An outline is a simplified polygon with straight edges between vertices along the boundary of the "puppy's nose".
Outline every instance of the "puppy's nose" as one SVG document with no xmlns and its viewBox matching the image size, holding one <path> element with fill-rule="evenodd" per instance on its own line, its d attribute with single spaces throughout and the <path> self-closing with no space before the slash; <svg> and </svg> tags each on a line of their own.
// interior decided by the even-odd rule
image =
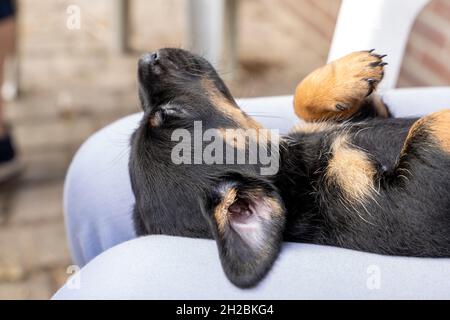
<svg viewBox="0 0 450 320">
<path fill-rule="evenodd" d="M 139 64 L 142 65 L 147 65 L 156 63 L 160 58 L 158 51 L 151 53 L 146 53 L 141 56 L 139 60 Z"/>
</svg>

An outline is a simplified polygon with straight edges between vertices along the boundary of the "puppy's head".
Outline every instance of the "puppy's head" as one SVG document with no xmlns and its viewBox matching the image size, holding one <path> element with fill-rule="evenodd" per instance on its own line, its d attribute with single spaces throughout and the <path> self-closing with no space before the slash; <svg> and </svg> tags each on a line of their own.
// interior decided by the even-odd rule
<svg viewBox="0 0 450 320">
<path fill-rule="evenodd" d="M 193 133 L 188 146 L 181 152 L 195 155 L 194 146 L 190 143 L 195 140 L 196 122 L 201 122 L 203 130 L 216 129 L 220 136 L 227 129 L 261 129 L 258 123 L 248 116 L 239 108 L 222 80 L 212 66 L 203 58 L 181 49 L 161 49 L 155 52 L 143 55 L 140 59 L 138 67 L 139 95 L 144 113 L 143 119 L 132 138 L 129 168 L 132 186 L 136 198 L 135 217 L 140 234 L 162 233 L 181 236 L 202 237 L 214 237 L 217 242 L 223 267 L 230 280 L 239 287 L 248 287 L 254 285 L 264 276 L 271 266 L 279 251 L 284 223 L 284 207 L 276 190 L 270 181 L 260 176 L 260 164 L 234 164 L 174 163 L 173 152 L 180 144 L 172 139 L 174 132 Z M 241 144 L 227 138 L 222 142 L 227 146 L 231 141 L 236 150 L 243 150 L 246 142 Z M 268 147 L 258 135 L 258 150 Z"/>
<path fill-rule="evenodd" d="M 142 107 L 149 116 L 150 125 L 156 128 L 175 119 L 190 119 L 201 120 L 212 127 L 260 128 L 259 124 L 240 110 L 228 89 L 215 70 L 207 60 L 186 50 L 171 48 L 164 48 L 154 52 L 142 55 L 138 63 L 139 95 Z"/>
<path fill-rule="evenodd" d="M 171 48 L 163 48 L 151 53 L 146 53 L 141 56 L 138 62 L 139 93 L 143 109 L 146 110 L 170 103 L 175 99 L 180 103 L 190 104 L 195 103 L 197 104 L 199 99 L 205 91 L 217 91 L 210 94 L 220 94 L 225 99 L 229 100 L 230 104 L 235 102 L 227 88 L 214 69 L 207 60 L 186 50 Z"/>
</svg>

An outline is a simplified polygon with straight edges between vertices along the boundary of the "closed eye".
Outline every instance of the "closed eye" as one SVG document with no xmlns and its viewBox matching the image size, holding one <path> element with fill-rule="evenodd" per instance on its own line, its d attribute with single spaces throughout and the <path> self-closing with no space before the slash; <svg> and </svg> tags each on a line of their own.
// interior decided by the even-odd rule
<svg viewBox="0 0 450 320">
<path fill-rule="evenodd" d="M 149 117 L 150 126 L 154 128 L 159 127 L 182 127 L 184 123 L 179 123 L 179 120 L 185 120 L 189 119 L 189 112 L 184 108 L 180 106 L 176 105 L 166 105 L 159 108 Z"/>
<path fill-rule="evenodd" d="M 163 108 L 162 107 L 161 111 L 165 116 L 170 117 L 184 117 L 188 115 L 188 112 L 183 108 L 179 106 L 167 106 Z"/>
</svg>

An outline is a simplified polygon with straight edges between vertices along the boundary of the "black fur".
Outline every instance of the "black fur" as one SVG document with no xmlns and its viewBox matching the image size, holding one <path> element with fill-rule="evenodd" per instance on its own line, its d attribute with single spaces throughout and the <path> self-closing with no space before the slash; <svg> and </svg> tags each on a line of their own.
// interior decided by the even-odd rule
<svg viewBox="0 0 450 320">
<path fill-rule="evenodd" d="M 133 191 L 136 197 L 134 216 L 137 235 L 163 234 L 216 239 L 225 272 L 232 282 L 241 287 L 248 287 L 257 284 L 270 268 L 278 253 L 282 237 L 286 240 L 331 245 L 383 254 L 432 257 L 450 257 L 450 155 L 437 147 L 425 133 L 411 140 L 400 157 L 408 131 L 416 119 L 372 119 L 374 107 L 368 103 L 354 121 L 340 124 L 322 132 L 310 133 L 294 132 L 282 139 L 280 170 L 275 176 L 259 177 L 259 165 L 177 165 L 172 163 L 170 156 L 174 143 L 170 137 L 174 128 L 192 129 L 194 120 L 202 120 L 204 128 L 239 128 L 239 123 L 222 112 L 212 102 L 201 81 L 208 78 L 228 102 L 238 108 L 224 83 L 206 60 L 180 49 L 160 49 L 157 54 L 142 56 L 139 65 L 139 93 L 144 113 L 141 124 L 132 137 L 129 167 Z M 269 238 L 267 246 L 273 249 L 262 252 L 257 248 L 244 248 L 239 234 L 230 233 L 231 228 L 222 235 L 218 235 L 217 226 L 213 212 L 223 199 L 217 191 L 226 186 L 235 186 L 239 197 L 247 182 L 250 189 L 245 191 L 262 190 L 280 204 L 287 222 L 275 220 L 263 226 Z M 366 151 L 377 172 L 375 178 L 377 189 L 373 196 L 362 202 L 348 203 L 338 185 L 325 183 L 325 173 L 331 156 L 330 147 L 335 138 L 345 132 L 353 146 Z M 158 119 L 159 126 L 150 126 L 151 119 Z"/>
<path fill-rule="evenodd" d="M 373 119 L 363 122 L 346 124 L 326 132 L 307 134 L 298 133 L 290 136 L 282 155 L 282 167 L 275 182 L 280 191 L 287 209 L 287 220 L 285 234 L 286 240 L 332 245 L 377 253 L 396 255 L 439 257 L 450 256 L 450 156 L 423 137 L 423 141 L 411 142 L 411 148 L 403 158 L 399 158 L 409 129 L 415 119 Z M 363 203 L 347 204 L 342 201 L 343 195 L 339 187 L 325 183 L 325 172 L 330 156 L 329 150 L 332 142 L 344 130 L 351 138 L 350 144 L 369 152 L 373 165 L 377 168 L 376 183 L 378 193 L 374 193 L 373 199 L 368 199 Z"/>
</svg>

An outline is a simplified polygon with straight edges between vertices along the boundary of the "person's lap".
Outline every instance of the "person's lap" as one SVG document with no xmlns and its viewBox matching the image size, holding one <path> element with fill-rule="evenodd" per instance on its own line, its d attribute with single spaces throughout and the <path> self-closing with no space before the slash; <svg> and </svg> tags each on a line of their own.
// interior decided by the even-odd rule
<svg viewBox="0 0 450 320">
<path fill-rule="evenodd" d="M 54 299 L 381 299 L 419 299 L 450 298 L 450 284 L 448 280 L 450 276 L 449 260 L 390 257 L 325 246 L 293 243 L 285 243 L 281 254 L 270 273 L 255 289 L 238 289 L 229 282 L 222 270 L 214 241 L 166 236 L 148 236 L 126 242 L 104 252 L 84 267 L 75 279 L 55 294 Z"/>
<path fill-rule="evenodd" d="M 449 275 L 449 260 L 388 257 L 335 248 L 291 243 L 285 245 L 281 256 L 274 269 L 260 287 L 250 290 L 239 290 L 229 284 L 221 269 L 214 241 L 174 237 L 150 236 L 129 241 L 119 247 L 115 245 L 135 238 L 131 217 L 132 208 L 134 201 L 130 186 L 127 164 L 129 139 L 140 118 L 139 113 L 120 120 L 95 134 L 80 148 L 68 172 L 64 197 L 67 231 L 72 255 L 76 265 L 83 266 L 98 255 L 102 254 L 82 269 L 82 288 L 78 290 L 61 289 L 55 298 L 271 298 L 363 298 L 382 297 L 389 298 L 412 297 L 418 298 L 433 297 L 450 298 L 450 284 L 444 281 Z M 420 91 L 393 91 L 384 96 L 396 116 L 416 116 L 443 108 L 450 90 L 438 88 Z M 292 109 L 291 97 L 242 100 L 239 104 L 268 128 L 284 128 L 284 132 L 297 122 Z M 370 280 L 377 287 L 378 274 L 380 278 L 379 288 L 371 288 Z"/>
</svg>

